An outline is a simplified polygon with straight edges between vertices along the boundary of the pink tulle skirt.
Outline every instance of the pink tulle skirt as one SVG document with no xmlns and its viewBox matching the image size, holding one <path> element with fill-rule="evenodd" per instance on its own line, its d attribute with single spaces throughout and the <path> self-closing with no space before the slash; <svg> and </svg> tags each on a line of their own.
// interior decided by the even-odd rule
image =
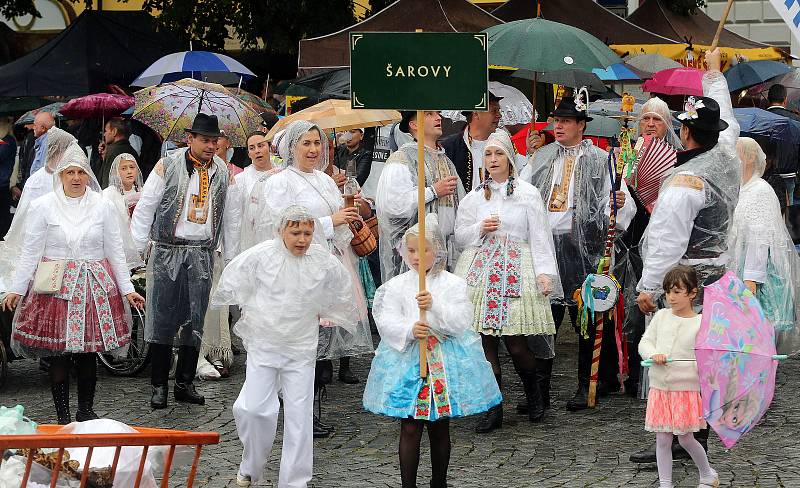
<svg viewBox="0 0 800 488">
<path fill-rule="evenodd" d="M 67 299 L 61 295 L 39 294 L 31 289 L 22 301 L 14 318 L 12 340 L 21 351 L 38 356 L 56 355 L 64 353 L 85 353 L 108 352 L 130 343 L 130 329 L 128 315 L 108 262 L 104 261 L 82 264 L 87 273 L 70 273 L 76 262 L 68 261 L 62 292 L 69 285 L 74 285 L 74 290 Z"/>
<path fill-rule="evenodd" d="M 652 432 L 664 432 L 680 435 L 698 431 L 706 427 L 706 422 L 703 416 L 702 402 L 699 391 L 666 391 L 650 387 L 648 395 L 645 422 L 645 430 Z"/>
</svg>

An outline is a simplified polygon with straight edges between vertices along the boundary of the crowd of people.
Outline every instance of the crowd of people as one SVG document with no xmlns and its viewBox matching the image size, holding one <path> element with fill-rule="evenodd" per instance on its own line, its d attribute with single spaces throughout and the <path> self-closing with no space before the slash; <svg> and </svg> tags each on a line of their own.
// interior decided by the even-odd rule
<svg viewBox="0 0 800 488">
<path fill-rule="evenodd" d="M 433 487 L 446 487 L 450 450 L 449 419 L 480 413 L 477 434 L 501 428 L 504 418 L 500 350 L 502 342 L 523 385 L 524 402 L 514 408 L 534 423 L 542 421 L 550 408 L 556 333 L 567 315 L 579 338 L 575 393 L 565 404 L 570 412 L 589 408 L 592 354 L 598 321 L 587 318 L 579 290 L 605 257 L 629 299 L 624 335 L 612 323 L 603 328 L 598 394 L 640 391 L 639 359 L 652 359 L 645 429 L 656 433 L 656 447 L 632 455 L 632 462 L 658 462 L 660 487 L 670 487 L 672 456 L 690 455 L 699 468 L 700 487 L 719 486 L 706 454 L 708 430 L 701 411 L 697 367 L 692 363 L 666 364 L 673 354 L 692 357 L 704 289 L 732 269 L 743 279 L 775 326 L 781 349 L 796 351 L 800 261 L 784 224 L 776 193 L 762 179 L 767 157 L 754 140 L 740 137 L 718 51 L 708 52 L 703 97 L 693 97 L 676 117 L 681 131 L 675 134 L 668 106 L 656 97 L 644 104 L 638 118 L 638 135 L 664 140 L 678 155 L 674 170 L 666 178 L 651 212 L 628 185 L 609 176 L 609 154 L 586 139 L 588 93 L 564 96 L 552 115 L 552 133 L 537 124 L 526 133 L 527 154 L 519 154 L 510 134 L 499 126 L 498 98 L 492 98 L 487 112 L 468 113 L 466 129 L 442 140 L 442 121 L 438 112 L 406 112 L 376 145 L 380 173 L 362 142 L 363 128 L 337 136 L 308 121 L 296 121 L 268 142 L 265 128 L 246 137 L 251 164 L 242 170 L 229 162 L 230 145 L 215 116 L 199 113 L 186 131 L 186 146 L 166 153 L 144 179 L 124 125 L 112 120 L 105 126 L 102 164 L 97 177 L 75 137 L 53 125 L 52 117 L 36 115 L 30 171 L 0 253 L 3 309 L 15 309 L 12 350 L 25 357 L 48 358 L 53 400 L 59 423 L 70 423 L 69 372 L 74 365 L 78 380 L 77 421 L 94 419 L 95 352 L 123 354 L 131 338 L 131 310 L 145 315 L 145 338 L 151 349 L 152 409 L 167 408 L 172 350 L 178 349 L 172 392 L 175 401 L 203 405 L 207 399 L 195 388 L 195 378 L 206 362 L 224 377 L 234 362 L 230 331 L 240 337 L 247 353 L 246 380 L 232 409 L 244 450 L 236 479 L 240 487 L 259 481 L 275 438 L 280 407 L 285 411 L 279 487 L 304 487 L 312 479 L 312 438 L 331 434 L 314 408 L 333 378 L 333 360 L 338 360 L 340 381 L 358 383 L 348 358 L 374 353 L 362 400 L 367 411 L 400 419 L 399 454 L 402 487 L 416 487 L 422 432 L 429 430 Z M 366 253 L 353 243 L 358 230 L 377 217 L 377 247 Z M 130 272 L 146 265 L 146 296 L 134 291 Z M 418 188 L 425 184 L 425 231 L 418 221 Z M 424 133 L 424 161 L 418 160 L 416 139 Z M 425 291 L 418 290 L 420 269 L 428 274 Z M 425 182 L 417 181 L 419 164 L 424 165 Z M 374 350 L 371 325 L 381 342 Z"/>
</svg>

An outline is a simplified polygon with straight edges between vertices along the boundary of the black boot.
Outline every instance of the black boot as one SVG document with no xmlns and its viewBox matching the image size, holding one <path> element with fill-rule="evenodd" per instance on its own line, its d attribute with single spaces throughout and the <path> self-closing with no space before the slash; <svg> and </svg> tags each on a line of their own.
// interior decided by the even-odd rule
<svg viewBox="0 0 800 488">
<path fill-rule="evenodd" d="M 333 427 L 327 425 L 321 422 L 321 404 L 327 395 L 325 386 L 322 385 L 316 388 L 314 401 L 317 403 L 317 412 L 313 417 L 313 438 L 325 438 L 330 436 L 334 430 Z"/>
<path fill-rule="evenodd" d="M 75 420 L 80 422 L 97 419 L 100 417 L 93 411 L 93 406 L 96 387 L 96 377 L 94 378 L 85 378 L 79 379 L 77 384 L 78 396 L 78 409 L 75 416 Z"/>
<path fill-rule="evenodd" d="M 199 349 L 189 346 L 180 346 L 175 378 L 174 395 L 176 401 L 200 405 L 205 405 L 205 398 L 195 390 L 193 383 L 196 374 L 197 364 L 199 357 Z"/>
<path fill-rule="evenodd" d="M 163 409 L 167 407 L 168 387 L 168 380 L 172 357 L 172 346 L 170 345 L 151 343 L 150 346 L 151 370 L 151 382 L 153 389 L 150 403 L 153 409 Z"/>
<path fill-rule="evenodd" d="M 339 365 L 338 380 L 346 384 L 356 384 L 360 382 L 360 380 L 353 372 L 350 366 L 350 357 L 342 357 L 339 361 Z"/>
<path fill-rule="evenodd" d="M 503 413 L 502 402 L 486 411 L 476 425 L 475 430 L 476 433 L 488 433 L 494 430 L 502 427 Z"/>
<path fill-rule="evenodd" d="M 550 392 L 552 371 L 554 359 L 549 359 L 537 360 L 536 365 L 536 381 L 538 385 L 541 396 L 542 409 L 546 410 L 550 408 Z"/>
<path fill-rule="evenodd" d="M 542 403 L 541 393 L 539 387 L 536 377 L 536 372 L 532 370 L 524 370 L 519 372 L 525 389 L 526 402 L 528 407 L 528 413 L 529 421 L 536 423 L 541 422 L 544 417 L 544 410 Z"/>
<path fill-rule="evenodd" d="M 69 382 L 51 383 L 51 390 L 55 408 L 58 420 L 58 424 L 63 425 L 71 423 L 71 418 L 69 400 Z"/>
</svg>

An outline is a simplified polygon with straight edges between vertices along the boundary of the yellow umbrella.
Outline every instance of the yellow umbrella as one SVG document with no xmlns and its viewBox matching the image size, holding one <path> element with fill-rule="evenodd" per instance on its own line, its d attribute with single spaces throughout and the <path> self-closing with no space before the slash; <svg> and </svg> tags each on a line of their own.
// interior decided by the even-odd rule
<svg viewBox="0 0 800 488">
<path fill-rule="evenodd" d="M 275 134 L 296 120 L 306 120 L 314 123 L 324 130 L 332 129 L 343 131 L 358 128 L 362 128 L 386 125 L 401 120 L 401 114 L 395 110 L 363 109 L 352 109 L 349 100 L 332 99 L 324 101 L 279 120 L 267 135 L 267 140 L 271 140 Z"/>
</svg>

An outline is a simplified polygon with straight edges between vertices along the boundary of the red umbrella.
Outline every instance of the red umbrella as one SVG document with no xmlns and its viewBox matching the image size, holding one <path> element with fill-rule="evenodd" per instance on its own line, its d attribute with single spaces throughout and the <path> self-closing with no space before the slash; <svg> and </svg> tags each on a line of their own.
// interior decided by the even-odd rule
<svg viewBox="0 0 800 488">
<path fill-rule="evenodd" d="M 702 81 L 702 77 L 705 72 L 697 69 L 681 67 L 683 68 L 673 68 L 656 72 L 651 80 L 647 80 L 642 86 L 642 91 L 649 92 L 659 93 L 667 95 L 690 95 L 703 96 Z"/>
<path fill-rule="evenodd" d="M 105 93 L 98 93 L 76 98 L 66 103 L 59 111 L 63 115 L 68 118 L 74 119 L 93 118 L 109 118 L 118 116 L 123 112 L 134 105 L 135 101 L 133 96 Z"/>
</svg>

